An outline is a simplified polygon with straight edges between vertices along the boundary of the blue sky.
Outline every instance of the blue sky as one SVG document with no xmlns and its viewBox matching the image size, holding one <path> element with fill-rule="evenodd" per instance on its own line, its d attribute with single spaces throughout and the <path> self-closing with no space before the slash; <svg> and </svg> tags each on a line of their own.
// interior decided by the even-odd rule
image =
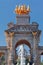
<svg viewBox="0 0 43 65">
<path fill-rule="evenodd" d="M 14 12 L 13 12 L 16 6 L 16 5 L 20 5 L 25 4 L 26 5 L 30 5 L 31 12 L 30 13 L 30 18 L 31 16 L 30 23 L 32 23 L 34 21 L 38 23 L 39 25 L 39 29 L 42 30 L 41 36 L 40 45 L 43 45 L 43 0 L 24 0 L 26 1 L 22 0 L 0 0 L 0 45 L 6 45 L 5 38 L 4 30 L 8 29 L 7 28 L 7 24 L 12 21 L 15 23 L 16 23 L 16 16 Z"/>
<path fill-rule="evenodd" d="M 16 23 L 16 18 L 14 17 L 16 17 L 14 12 L 13 12 L 16 6 L 16 5 L 20 5 L 24 4 L 28 6 L 29 5 L 30 5 L 31 13 L 30 11 L 30 16 L 31 18 L 30 23 L 34 22 L 33 21 L 38 23 L 39 25 L 39 29 L 42 31 L 40 39 L 40 45 L 43 45 L 43 0 L 0 0 L 0 46 L 4 45 L 5 47 L 6 44 L 4 30 L 8 29 L 7 28 L 7 24 L 12 21 L 15 23 Z"/>
</svg>

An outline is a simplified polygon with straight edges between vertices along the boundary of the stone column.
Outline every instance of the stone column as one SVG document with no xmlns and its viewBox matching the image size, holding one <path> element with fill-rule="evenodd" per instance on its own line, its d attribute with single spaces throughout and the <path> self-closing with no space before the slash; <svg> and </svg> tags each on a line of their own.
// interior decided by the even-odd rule
<svg viewBox="0 0 43 65">
<path fill-rule="evenodd" d="M 7 60 L 8 64 L 9 65 L 13 65 L 13 55 L 14 57 L 13 50 L 13 42 L 14 32 L 9 32 L 11 33 L 6 33 L 6 37 L 7 43 L 8 55 L 8 62 Z"/>
<path fill-rule="evenodd" d="M 37 65 L 41 65 L 41 59 L 40 54 L 38 54 L 37 61 Z"/>
<path fill-rule="evenodd" d="M 36 65 L 37 65 L 37 54 L 38 56 L 37 52 L 38 48 L 37 50 L 37 32 L 32 32 L 33 36 L 33 60 L 35 64 Z"/>
<path fill-rule="evenodd" d="M 10 46 L 9 48 L 10 41 L 9 32 L 5 32 L 6 37 L 7 47 L 8 52 L 7 59 L 7 65 L 9 65 L 9 50 Z"/>
<path fill-rule="evenodd" d="M 39 48 L 38 51 L 37 62 L 38 65 L 41 65 L 41 54 Z"/>
<path fill-rule="evenodd" d="M 5 65 L 8 65 L 7 59 L 8 61 L 7 57 L 8 59 L 8 52 L 6 48 L 5 53 Z"/>
</svg>

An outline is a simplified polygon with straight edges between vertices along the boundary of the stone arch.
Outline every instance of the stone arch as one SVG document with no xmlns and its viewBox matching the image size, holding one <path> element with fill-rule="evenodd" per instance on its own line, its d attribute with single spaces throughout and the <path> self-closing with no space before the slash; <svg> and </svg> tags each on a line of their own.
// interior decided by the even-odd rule
<svg viewBox="0 0 43 65">
<path fill-rule="evenodd" d="M 17 59 L 16 50 L 16 49 L 19 45 L 23 44 L 27 45 L 30 49 L 31 51 L 31 44 L 27 41 L 29 40 L 22 39 L 20 40 L 18 40 L 15 45 L 15 61 Z"/>
<path fill-rule="evenodd" d="M 43 52 L 40 54 L 43 55 Z"/>
<path fill-rule="evenodd" d="M 40 63 L 41 63 L 43 59 L 42 60 L 43 56 L 43 51 L 41 51 L 40 54 Z"/>
<path fill-rule="evenodd" d="M 43 55 L 43 50 L 41 50 L 40 52 L 39 50 L 40 55 Z"/>
<path fill-rule="evenodd" d="M 22 40 L 24 39 L 20 40 L 15 44 L 15 48 L 20 45 L 22 44 L 26 44 L 29 48 L 31 48 L 31 44 L 26 40 Z"/>
<path fill-rule="evenodd" d="M 43 53 L 42 51 L 40 55 L 43 55 Z"/>
</svg>

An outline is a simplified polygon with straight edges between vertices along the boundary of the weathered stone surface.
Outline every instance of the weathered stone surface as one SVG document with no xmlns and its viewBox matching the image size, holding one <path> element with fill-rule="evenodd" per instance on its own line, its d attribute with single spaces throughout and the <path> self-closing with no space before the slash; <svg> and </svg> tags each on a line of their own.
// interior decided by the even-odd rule
<svg viewBox="0 0 43 65">
<path fill-rule="evenodd" d="M 23 15 L 23 16 L 19 16 L 19 15 L 17 15 L 17 24 L 12 24 L 12 23 L 9 23 L 8 28 L 7 30 L 5 30 L 5 34 L 6 34 L 6 41 L 7 41 L 7 46 L 4 47 L 4 46 L 0 47 L 0 52 L 4 52 L 5 56 L 6 65 L 12 65 L 14 60 L 14 65 L 16 62 L 15 60 L 16 60 L 17 55 L 16 55 L 16 48 L 17 48 L 17 46 L 19 46 L 20 44 L 25 44 L 30 47 L 30 51 L 31 51 L 31 57 L 33 62 L 35 63 L 35 65 L 40 65 L 40 56 L 43 53 L 43 46 L 39 46 L 39 41 L 40 41 L 40 34 L 41 34 L 41 30 L 38 29 L 38 24 L 36 22 L 33 22 L 31 25 L 27 15 L 26 16 Z M 22 22 L 24 22 L 22 23 Z M 22 18 L 23 18 L 23 19 Z M 23 24 L 23 25 L 22 25 Z"/>
</svg>

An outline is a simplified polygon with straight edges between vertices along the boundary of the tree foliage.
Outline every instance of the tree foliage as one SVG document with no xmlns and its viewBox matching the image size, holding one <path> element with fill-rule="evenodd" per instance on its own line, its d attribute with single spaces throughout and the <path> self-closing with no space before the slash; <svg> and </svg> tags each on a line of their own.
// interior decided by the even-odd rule
<svg viewBox="0 0 43 65">
<path fill-rule="evenodd" d="M 5 65 L 5 59 L 4 55 L 2 56 L 1 57 L 1 65 Z"/>
<path fill-rule="evenodd" d="M 42 61 L 41 64 L 42 65 L 43 65 Z"/>
</svg>

